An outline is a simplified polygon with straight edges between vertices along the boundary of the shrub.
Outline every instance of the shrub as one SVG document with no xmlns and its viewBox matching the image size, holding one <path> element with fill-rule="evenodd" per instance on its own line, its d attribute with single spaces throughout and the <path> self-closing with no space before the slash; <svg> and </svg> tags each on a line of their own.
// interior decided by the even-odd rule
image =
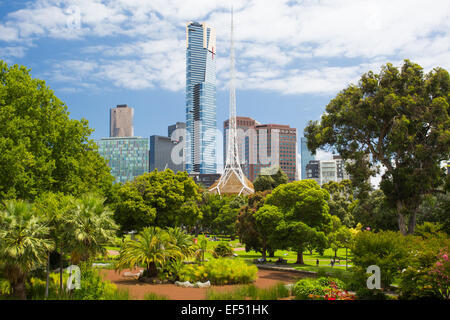
<svg viewBox="0 0 450 320">
<path fill-rule="evenodd" d="M 116 286 L 112 283 L 110 281 L 104 280 L 97 270 L 89 266 L 92 264 L 89 262 L 84 263 L 80 263 L 81 278 L 80 289 L 73 289 L 72 294 L 73 299 L 78 300 L 128 300 L 128 292 L 124 291 L 118 290 Z"/>
<path fill-rule="evenodd" d="M 315 279 L 307 278 L 299 280 L 294 286 L 293 289 L 293 293 L 296 298 L 297 299 L 301 300 L 305 300 L 311 298 L 311 295 L 315 295 L 324 296 L 325 294 L 325 287 L 321 284 Z"/>
<path fill-rule="evenodd" d="M 180 271 L 179 275 L 180 281 L 186 281 L 195 282 L 199 281 L 204 282 L 208 280 L 213 284 L 217 285 L 230 284 L 244 284 L 252 282 L 256 279 L 258 268 L 253 265 L 247 265 L 244 261 L 222 258 L 220 259 L 213 259 L 203 264 L 189 264 L 184 266 Z"/>
<path fill-rule="evenodd" d="M 354 296 L 343 289 L 344 284 L 341 280 L 336 279 L 321 277 L 322 278 L 315 279 L 307 278 L 299 280 L 294 286 L 293 293 L 296 297 L 296 299 L 304 300 L 308 299 L 317 300 L 353 300 Z"/>
<path fill-rule="evenodd" d="M 214 259 L 209 261 L 205 264 L 206 272 L 208 275 L 208 280 L 210 280 L 212 284 L 220 285 L 227 284 L 244 284 L 249 283 L 255 280 L 257 275 L 258 270 L 256 266 L 252 265 L 247 265 L 243 260 L 236 260 L 223 258 L 221 259 Z"/>
<path fill-rule="evenodd" d="M 424 239 L 420 237 L 414 237 L 410 244 L 410 253 L 411 257 L 409 266 L 403 270 L 401 274 L 399 287 L 401 292 L 401 299 L 437 299 L 448 298 L 448 294 L 450 270 L 449 261 L 447 260 L 449 255 L 448 250 L 450 246 L 450 240 L 439 237 Z"/>
<path fill-rule="evenodd" d="M 386 289 L 392 282 L 408 264 L 409 254 L 407 245 L 410 238 L 402 235 L 398 232 L 386 231 L 375 233 L 368 231 L 364 231 L 357 234 L 351 249 L 354 256 L 352 260 L 354 264 L 354 271 L 359 274 L 361 279 L 367 279 L 366 269 L 371 265 L 376 265 L 380 267 L 381 275 L 381 286 Z M 362 281 L 360 288 L 366 288 L 366 281 Z"/>
<path fill-rule="evenodd" d="M 233 255 L 233 250 L 231 246 L 226 242 L 221 242 L 215 247 L 213 253 L 214 257 L 218 258 L 223 257 L 228 257 Z"/>
</svg>

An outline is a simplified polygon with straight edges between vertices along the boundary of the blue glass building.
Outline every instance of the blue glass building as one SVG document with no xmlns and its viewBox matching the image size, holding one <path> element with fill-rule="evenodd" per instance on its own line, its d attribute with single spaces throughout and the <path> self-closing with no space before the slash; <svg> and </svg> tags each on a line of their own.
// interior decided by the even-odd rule
<svg viewBox="0 0 450 320">
<path fill-rule="evenodd" d="M 186 171 L 189 173 L 212 174 L 216 173 L 217 168 L 216 159 L 216 130 L 217 126 L 216 113 L 216 42 L 215 29 L 203 23 L 189 22 L 186 28 L 186 142 Z"/>
<path fill-rule="evenodd" d="M 124 183 L 128 181 L 132 181 L 135 177 L 139 176 L 149 171 L 149 142 L 148 138 L 132 137 L 112 137 L 110 138 L 106 138 L 96 141 L 100 155 L 107 160 L 108 165 L 111 169 L 111 173 L 114 177 L 116 182 Z"/>
<path fill-rule="evenodd" d="M 301 179 L 306 179 L 307 177 L 306 171 L 306 167 L 311 160 L 315 160 L 315 157 L 312 155 L 307 146 L 307 140 L 304 136 L 301 139 Z"/>
</svg>

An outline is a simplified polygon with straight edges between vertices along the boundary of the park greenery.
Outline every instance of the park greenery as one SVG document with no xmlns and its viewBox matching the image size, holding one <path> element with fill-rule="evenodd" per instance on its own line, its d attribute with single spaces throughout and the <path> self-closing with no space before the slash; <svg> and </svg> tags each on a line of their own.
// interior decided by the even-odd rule
<svg viewBox="0 0 450 320">
<path fill-rule="evenodd" d="M 393 291 L 399 299 L 450 299 L 449 179 L 440 168 L 440 161 L 450 158 L 450 122 L 448 114 L 450 79 L 447 70 L 438 67 L 426 75 L 418 65 L 406 60 L 400 69 L 388 64 L 382 67 L 380 74 L 365 73 L 358 84 L 344 89 L 329 103 L 321 120 L 309 124 L 305 131 L 311 151 L 325 147 L 337 151 L 345 161 L 352 179 L 320 185 L 314 180 L 289 181 L 281 168 L 274 175 L 260 175 L 254 182 L 256 192 L 248 196 L 210 194 L 184 172 L 175 173 L 170 170 L 148 172 L 126 183 L 114 183 L 107 164 L 98 153 L 87 120 L 70 120 L 67 108 L 41 80 L 31 78 L 29 69 L 0 62 L 0 225 L 0 299 L 129 299 L 128 294 L 104 279 L 102 272 L 93 266 L 94 262 L 107 262 L 118 272 L 139 268 L 143 271 L 138 280 L 149 283 L 206 282 L 216 285 L 244 285 L 226 294 L 208 290 L 208 299 L 244 299 L 283 298 L 340 300 L 359 299 L 391 299 Z M 258 264 L 282 264 L 288 267 L 316 273 L 317 279 L 306 278 L 298 281 L 291 290 L 281 284 L 266 290 L 257 289 L 253 283 L 258 276 Z M 381 271 L 381 289 L 369 290 L 366 285 L 367 266 L 378 265 Z M 68 274 L 63 270 L 70 265 L 79 265 L 81 272 L 81 289 L 67 289 Z M 368 183 L 369 176 L 377 173 L 382 165 L 385 169 L 380 188 L 375 190 Z M 108 256 L 108 250 L 118 250 L 118 256 Z M 159 295 L 147 295 L 148 300 L 160 299 Z"/>
</svg>

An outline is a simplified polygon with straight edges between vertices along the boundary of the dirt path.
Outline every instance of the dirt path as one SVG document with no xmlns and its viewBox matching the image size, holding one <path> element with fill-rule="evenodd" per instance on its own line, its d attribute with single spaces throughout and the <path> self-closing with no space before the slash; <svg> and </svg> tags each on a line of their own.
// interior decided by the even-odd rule
<svg viewBox="0 0 450 320">
<path fill-rule="evenodd" d="M 119 289 L 127 289 L 130 295 L 130 299 L 139 300 L 144 298 L 145 294 L 153 292 L 154 293 L 161 296 L 165 296 L 172 300 L 202 300 L 206 299 L 206 288 L 184 288 L 176 286 L 173 284 L 148 284 L 139 282 L 135 279 L 122 276 L 124 272 L 130 272 L 130 270 L 123 270 L 120 274 L 112 270 L 104 270 L 100 271 L 105 275 L 105 278 L 116 284 Z M 289 283 L 295 283 L 297 279 L 304 277 L 301 274 L 293 272 L 266 270 L 258 270 L 258 277 L 254 284 L 259 288 L 268 288 L 280 282 Z M 239 285 L 230 285 L 226 286 L 211 286 L 212 289 L 220 291 L 234 290 Z M 131 272 L 135 273 L 138 271 L 134 270 Z"/>
</svg>

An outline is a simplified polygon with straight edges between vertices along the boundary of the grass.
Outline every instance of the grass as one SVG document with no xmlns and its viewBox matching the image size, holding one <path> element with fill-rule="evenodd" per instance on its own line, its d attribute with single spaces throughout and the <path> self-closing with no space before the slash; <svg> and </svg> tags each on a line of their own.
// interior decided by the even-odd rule
<svg viewBox="0 0 450 320">
<path fill-rule="evenodd" d="M 284 283 L 279 283 L 274 286 L 269 288 L 264 289 L 258 288 L 254 285 L 240 286 L 232 291 L 220 292 L 210 289 L 206 291 L 206 300 L 244 300 L 248 299 L 253 300 L 277 300 L 280 298 L 285 298 L 290 296 L 290 290 L 286 287 Z"/>
<path fill-rule="evenodd" d="M 144 296 L 144 300 L 169 300 L 167 296 L 163 295 L 159 295 L 154 293 L 148 293 Z"/>
</svg>

